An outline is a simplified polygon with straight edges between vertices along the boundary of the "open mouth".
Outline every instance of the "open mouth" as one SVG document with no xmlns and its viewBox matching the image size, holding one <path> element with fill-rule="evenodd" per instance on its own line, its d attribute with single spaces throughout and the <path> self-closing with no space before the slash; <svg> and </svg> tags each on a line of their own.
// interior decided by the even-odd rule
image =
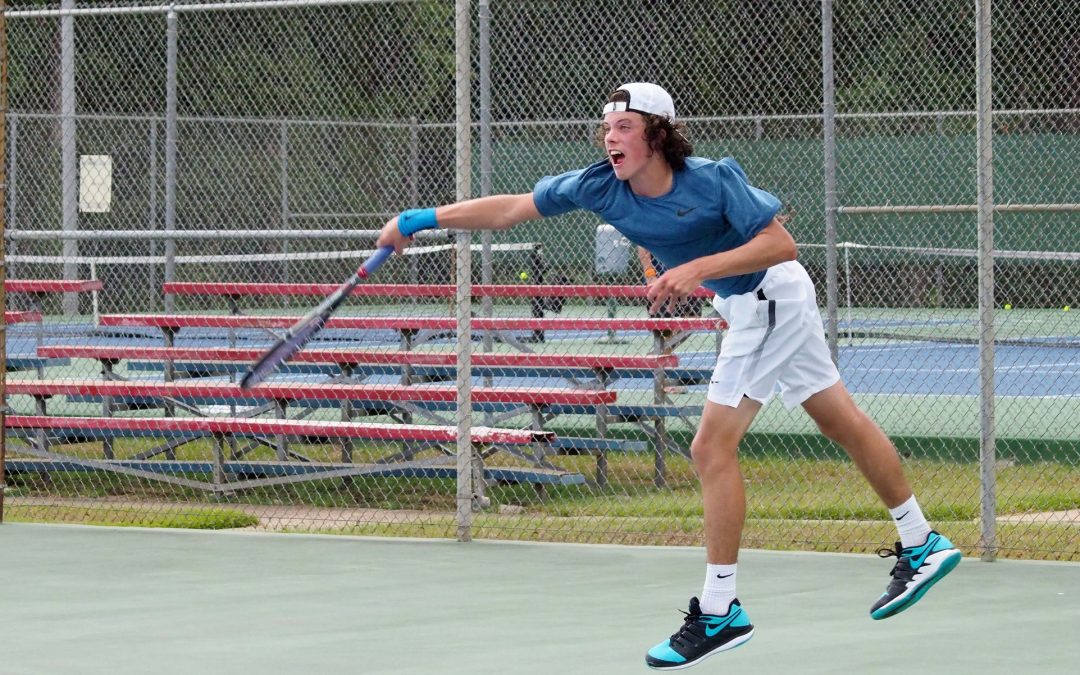
<svg viewBox="0 0 1080 675">
<path fill-rule="evenodd" d="M 625 161 L 625 157 L 623 153 L 617 150 L 609 150 L 609 159 L 613 166 L 616 167 L 620 166 Z"/>
</svg>

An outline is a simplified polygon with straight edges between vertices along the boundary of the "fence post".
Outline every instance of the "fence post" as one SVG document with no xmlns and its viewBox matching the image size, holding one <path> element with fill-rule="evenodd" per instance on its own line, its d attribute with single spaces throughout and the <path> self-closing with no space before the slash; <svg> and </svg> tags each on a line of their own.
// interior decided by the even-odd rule
<svg viewBox="0 0 1080 675">
<path fill-rule="evenodd" d="M 479 30 L 479 126 L 480 140 L 479 144 L 480 156 L 479 162 L 480 196 L 491 195 L 492 183 L 491 111 L 490 44 L 490 13 L 489 0 L 478 0 Z M 493 264 L 492 255 L 493 232 L 486 230 L 481 233 L 482 247 L 481 279 L 484 284 L 493 284 Z M 493 311 L 492 297 L 486 296 L 482 299 L 482 308 L 483 316 L 491 316 Z M 489 333 L 484 335 L 484 351 L 491 351 L 493 344 Z"/>
<path fill-rule="evenodd" d="M 10 170 L 7 175 L 6 191 L 7 195 L 7 221 L 5 229 L 17 229 L 17 208 L 18 144 L 18 117 L 7 115 L 6 104 L 3 111 L 7 123 L 7 138 L 9 145 L 8 149 Z M 7 276 L 11 278 L 18 278 L 15 264 L 11 264 L 6 268 Z M 18 251 L 18 245 L 13 239 L 7 252 L 13 255 Z M 4 3 L 0 1 L 0 7 L 4 7 Z M 6 40 L 6 25 L 4 39 Z"/>
<path fill-rule="evenodd" d="M 823 88 L 823 131 L 825 208 L 826 270 L 827 339 L 833 363 L 838 362 L 838 319 L 837 305 L 838 301 L 837 248 L 837 186 L 835 144 L 835 95 L 832 15 L 832 0 L 822 0 L 822 66 Z M 849 276 L 845 280 L 851 288 Z"/>
<path fill-rule="evenodd" d="M 177 12 L 170 8 L 166 16 L 167 32 L 166 116 L 165 127 L 165 231 L 174 232 L 176 228 L 177 137 Z M 176 265 L 175 257 L 177 244 L 173 237 L 165 240 L 165 282 L 175 281 Z M 167 294 L 164 300 L 165 312 L 174 312 L 175 304 L 172 294 Z"/>
<path fill-rule="evenodd" d="M 4 495 L 6 488 L 6 448 L 5 417 L 7 412 L 6 393 L 6 324 L 2 310 L 7 307 L 4 291 L 4 281 L 7 277 L 5 266 L 5 217 L 7 213 L 4 207 L 7 195 L 5 151 L 7 126 L 7 84 L 8 62 L 7 55 L 6 4 L 5 0 L 0 0 L 0 524 L 4 517 Z"/>
<path fill-rule="evenodd" d="M 78 187 L 76 129 L 75 52 L 74 15 L 66 14 L 61 17 L 61 174 L 62 228 L 66 233 L 78 230 Z M 72 280 L 78 277 L 77 265 L 74 261 L 78 254 L 78 240 L 65 238 L 62 245 L 63 256 L 65 260 L 62 264 L 62 278 Z M 74 315 L 78 313 L 78 293 L 64 293 L 62 297 L 62 310 L 65 315 Z M 61 8 L 68 11 L 76 8 L 75 0 L 63 0 Z"/>
<path fill-rule="evenodd" d="M 471 439 L 472 417 L 471 394 L 471 233 L 466 231 L 458 233 L 455 260 L 457 343 L 457 536 L 459 541 L 470 541 L 472 537 L 473 509 L 483 497 L 483 474 L 476 475 L 476 463 L 481 459 L 474 451 Z M 459 200 L 468 198 L 471 194 L 471 107 L 470 84 L 471 67 L 470 30 L 470 14 L 471 0 L 455 0 L 456 158 L 456 195 Z"/>
<path fill-rule="evenodd" d="M 157 153 L 157 120 L 151 119 L 148 124 L 149 164 L 148 177 L 148 215 L 147 230 L 152 231 L 158 230 L 157 180 L 158 176 Z M 147 307 L 157 308 L 160 299 L 157 263 L 152 263 L 147 266 L 148 271 L 147 276 L 148 284 Z M 148 255 L 152 258 L 158 255 L 158 241 L 152 238 L 148 240 Z"/>
<path fill-rule="evenodd" d="M 288 121 L 282 120 L 279 134 L 279 146 L 280 186 L 281 229 L 287 230 L 291 228 L 289 217 L 290 212 L 289 189 L 289 132 Z M 282 248 L 283 258 L 282 263 L 283 269 L 282 281 L 291 283 L 291 268 L 288 256 L 290 252 L 290 239 L 286 237 L 282 242 Z"/>
<path fill-rule="evenodd" d="M 991 0 L 976 0 L 977 156 L 978 284 L 979 311 L 980 434 L 981 514 L 980 546 L 983 560 L 992 562 L 996 557 L 996 452 L 994 372 L 995 347 L 994 304 L 994 234 L 993 155 L 991 45 Z"/>
</svg>

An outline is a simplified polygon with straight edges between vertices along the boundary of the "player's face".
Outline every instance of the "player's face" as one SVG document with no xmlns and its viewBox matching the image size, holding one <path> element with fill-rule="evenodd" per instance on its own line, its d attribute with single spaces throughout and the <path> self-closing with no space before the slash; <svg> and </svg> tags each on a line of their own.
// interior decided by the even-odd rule
<svg viewBox="0 0 1080 675">
<path fill-rule="evenodd" d="M 645 123 L 642 115 L 635 112 L 613 112 L 605 115 L 602 124 L 604 147 L 617 178 L 621 180 L 629 180 L 641 171 L 653 157 L 654 153 L 645 139 Z"/>
</svg>

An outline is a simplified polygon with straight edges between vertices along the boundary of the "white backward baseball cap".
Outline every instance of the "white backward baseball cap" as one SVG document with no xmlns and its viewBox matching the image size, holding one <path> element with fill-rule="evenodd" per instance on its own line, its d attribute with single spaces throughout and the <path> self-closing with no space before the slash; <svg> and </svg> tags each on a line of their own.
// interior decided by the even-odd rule
<svg viewBox="0 0 1080 675">
<path fill-rule="evenodd" d="M 637 82 L 621 85 L 617 90 L 626 92 L 629 96 L 629 102 L 609 102 L 604 107 L 604 114 L 615 112 L 629 111 L 662 116 L 673 122 L 675 118 L 675 112 L 673 100 L 666 90 L 656 84 L 644 82 Z"/>
</svg>

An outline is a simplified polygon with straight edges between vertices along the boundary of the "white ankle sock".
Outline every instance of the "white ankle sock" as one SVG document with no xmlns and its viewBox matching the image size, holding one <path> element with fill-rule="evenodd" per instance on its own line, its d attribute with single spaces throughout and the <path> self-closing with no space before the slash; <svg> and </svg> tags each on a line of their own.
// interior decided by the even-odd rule
<svg viewBox="0 0 1080 675">
<path fill-rule="evenodd" d="M 898 530 L 902 546 L 906 548 L 924 543 L 931 530 L 913 494 L 908 500 L 896 507 L 889 510 Z"/>
<path fill-rule="evenodd" d="M 700 602 L 701 613 L 722 616 L 726 614 L 732 601 L 736 596 L 736 564 L 725 565 L 721 564 L 707 564 L 707 572 Z"/>
</svg>

